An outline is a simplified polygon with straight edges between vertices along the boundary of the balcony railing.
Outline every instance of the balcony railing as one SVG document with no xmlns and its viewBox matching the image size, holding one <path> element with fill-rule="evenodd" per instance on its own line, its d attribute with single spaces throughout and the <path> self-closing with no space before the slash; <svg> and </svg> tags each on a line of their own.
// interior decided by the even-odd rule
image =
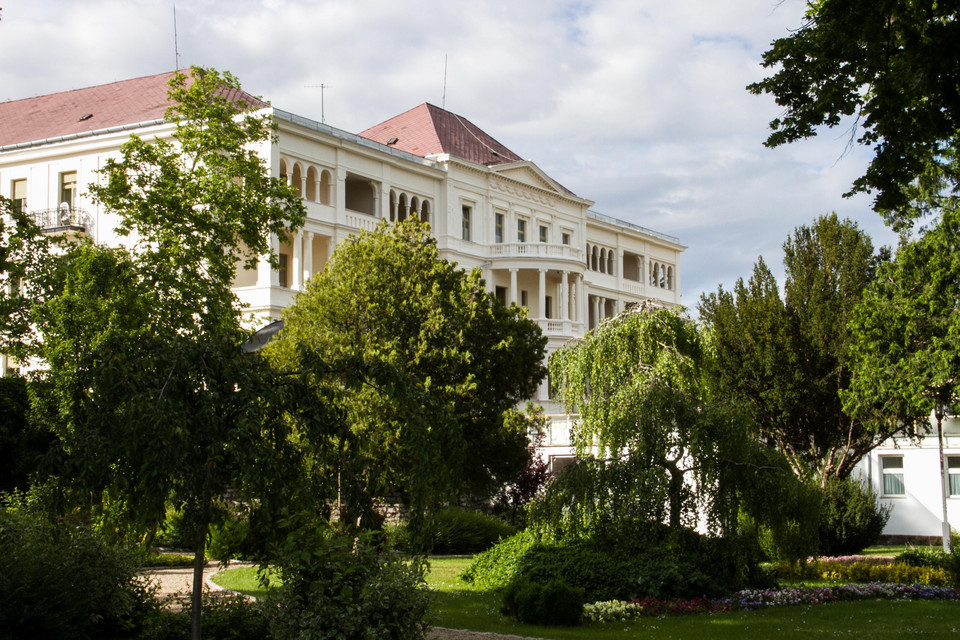
<svg viewBox="0 0 960 640">
<path fill-rule="evenodd" d="M 65 231 L 86 231 L 87 212 L 83 209 L 62 205 L 54 209 L 31 211 L 30 216 L 43 232 L 50 233 Z"/>
<path fill-rule="evenodd" d="M 489 254 L 490 258 L 548 258 L 579 261 L 583 261 L 581 248 L 560 244 L 532 243 L 504 243 L 491 245 Z"/>
</svg>

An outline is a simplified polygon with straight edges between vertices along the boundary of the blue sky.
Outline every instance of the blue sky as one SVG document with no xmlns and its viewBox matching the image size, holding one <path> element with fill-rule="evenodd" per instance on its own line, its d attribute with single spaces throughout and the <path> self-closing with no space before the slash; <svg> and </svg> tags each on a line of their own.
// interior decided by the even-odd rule
<svg viewBox="0 0 960 640">
<path fill-rule="evenodd" d="M 326 123 L 355 133 L 426 101 L 444 107 L 469 119 L 579 195 L 596 202 L 594 210 L 678 237 L 689 247 L 680 261 L 683 304 L 694 308 L 700 295 L 748 276 L 760 254 L 774 270 L 781 268 L 781 245 L 794 228 L 833 210 L 856 221 L 881 245 L 895 242 L 866 197 L 841 198 L 870 158 L 864 150 L 847 151 L 848 129 L 841 127 L 812 140 L 773 150 L 763 147 L 768 122 L 781 112 L 770 98 L 750 95 L 743 87 L 765 75 L 759 60 L 771 41 L 798 27 L 806 4 L 801 0 L 624 0 L 507 2 L 503 0 L 177 0 L 174 33 L 174 2 L 167 0 L 4 0 L 0 32 L 0 100 L 12 100 L 158 73 L 180 66 L 209 66 L 235 74 L 247 90 L 290 112 L 321 120 L 321 83 Z"/>
</svg>

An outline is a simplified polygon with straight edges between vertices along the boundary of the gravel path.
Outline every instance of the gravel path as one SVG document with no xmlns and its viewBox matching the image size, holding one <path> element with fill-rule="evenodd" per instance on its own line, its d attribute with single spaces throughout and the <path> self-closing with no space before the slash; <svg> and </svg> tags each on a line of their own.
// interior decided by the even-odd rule
<svg viewBox="0 0 960 640">
<path fill-rule="evenodd" d="M 169 598 L 173 606 L 179 606 L 178 603 L 189 599 L 193 582 L 193 567 L 177 567 L 175 568 L 148 568 L 143 570 L 141 574 L 149 577 L 159 584 L 158 598 Z M 431 640 L 543 640 L 528 637 L 434 627 L 427 636 Z M 218 563 L 210 563 L 204 569 L 204 589 L 212 592 L 221 591 L 228 593 L 209 579 L 222 569 Z M 228 568 L 234 568 L 252 565 L 242 562 L 231 562 Z"/>
</svg>

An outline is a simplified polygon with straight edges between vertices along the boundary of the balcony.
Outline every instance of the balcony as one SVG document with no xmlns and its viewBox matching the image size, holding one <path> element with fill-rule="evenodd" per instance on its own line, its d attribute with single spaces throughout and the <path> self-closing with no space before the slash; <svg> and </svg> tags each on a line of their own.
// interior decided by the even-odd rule
<svg viewBox="0 0 960 640">
<path fill-rule="evenodd" d="M 583 262 L 583 251 L 579 248 L 569 245 L 541 243 L 534 243 L 502 243 L 489 246 L 489 258 L 525 258 L 554 259 Z"/>
<path fill-rule="evenodd" d="M 49 234 L 55 234 L 71 232 L 86 232 L 87 211 L 76 207 L 72 208 L 65 203 L 57 208 L 30 212 L 30 216 L 43 232 Z"/>
</svg>

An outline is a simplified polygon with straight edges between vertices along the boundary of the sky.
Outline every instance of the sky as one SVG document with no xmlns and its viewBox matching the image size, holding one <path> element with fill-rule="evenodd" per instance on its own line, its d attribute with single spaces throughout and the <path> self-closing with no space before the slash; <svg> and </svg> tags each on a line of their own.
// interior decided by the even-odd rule
<svg viewBox="0 0 960 640">
<path fill-rule="evenodd" d="M 764 147 L 769 122 L 782 112 L 771 97 L 751 95 L 744 87 L 770 74 L 759 63 L 773 40 L 787 36 L 803 22 L 804 0 L 111 0 L 3 0 L 0 21 L 0 100 L 14 100 L 150 75 L 195 65 L 231 72 L 249 92 L 269 100 L 275 107 L 355 133 L 428 101 L 468 119 L 579 196 L 596 202 L 592 210 L 680 238 L 686 248 L 679 266 L 682 303 L 693 311 L 701 296 L 749 277 L 760 255 L 782 282 L 782 244 L 795 229 L 833 211 L 858 223 L 880 245 L 897 241 L 870 207 L 871 197 L 842 198 L 870 160 L 869 149 L 849 149 L 850 124 L 822 132 L 817 138 L 774 149 Z"/>
</svg>

